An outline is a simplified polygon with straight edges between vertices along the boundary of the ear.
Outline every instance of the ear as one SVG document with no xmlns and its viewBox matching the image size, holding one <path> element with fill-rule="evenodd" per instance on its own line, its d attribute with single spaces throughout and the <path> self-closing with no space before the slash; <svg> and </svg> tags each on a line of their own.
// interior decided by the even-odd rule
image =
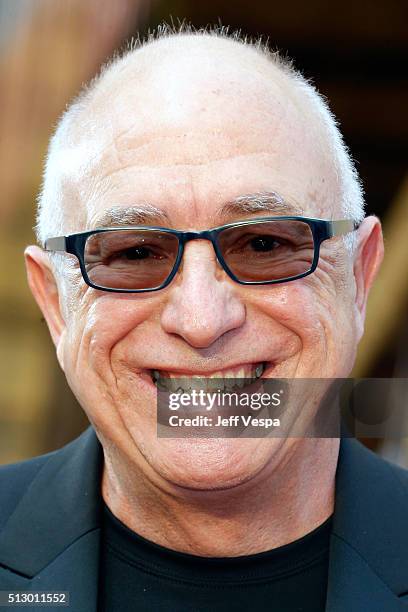
<svg viewBox="0 0 408 612">
<path fill-rule="evenodd" d="M 354 263 L 354 274 L 356 285 L 356 292 L 355 305 L 358 322 L 359 340 L 363 333 L 368 295 L 373 282 L 376 277 L 383 259 L 384 251 L 384 245 L 381 224 L 378 218 L 374 216 L 368 216 L 363 221 L 357 231 L 357 242 Z"/>
<path fill-rule="evenodd" d="M 65 336 L 66 325 L 60 309 L 59 292 L 57 283 L 50 263 L 48 254 L 38 246 L 32 245 L 26 248 L 24 253 L 29 287 L 47 323 L 52 339 L 57 350 L 57 356 L 62 369 L 64 369 L 63 358 L 63 343 Z"/>
</svg>

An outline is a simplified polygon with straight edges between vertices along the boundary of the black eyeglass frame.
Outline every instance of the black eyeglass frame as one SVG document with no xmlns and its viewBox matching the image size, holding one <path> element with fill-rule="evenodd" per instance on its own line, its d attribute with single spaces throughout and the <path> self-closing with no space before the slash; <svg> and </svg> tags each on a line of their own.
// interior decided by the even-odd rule
<svg viewBox="0 0 408 612">
<path fill-rule="evenodd" d="M 245 285 L 261 285 L 278 284 L 299 279 L 312 274 L 318 265 L 321 243 L 326 240 L 349 233 L 358 229 L 360 223 L 350 219 L 334 220 L 327 220 L 297 216 L 274 216 L 272 217 L 262 217 L 246 220 L 238 221 L 201 231 L 183 231 L 157 226 L 142 226 L 107 227 L 76 233 L 69 235 L 50 238 L 45 241 L 44 250 L 69 253 L 77 257 L 83 278 L 86 284 L 94 289 L 118 293 L 139 293 L 155 291 L 162 289 L 169 285 L 178 271 L 184 251 L 185 244 L 191 240 L 202 239 L 209 240 L 212 244 L 218 260 L 227 275 L 235 282 Z M 314 244 L 314 255 L 312 265 L 308 271 L 291 277 L 266 281 L 243 281 L 234 275 L 226 263 L 219 247 L 218 238 L 223 231 L 230 228 L 272 221 L 283 221 L 290 220 L 305 222 L 311 228 Z M 114 231 L 129 231 L 132 230 L 151 230 L 163 232 L 176 236 L 178 240 L 178 250 L 172 271 L 162 284 L 154 288 L 136 289 L 119 289 L 95 285 L 89 278 L 86 270 L 84 255 L 86 242 L 90 235 Z"/>
</svg>

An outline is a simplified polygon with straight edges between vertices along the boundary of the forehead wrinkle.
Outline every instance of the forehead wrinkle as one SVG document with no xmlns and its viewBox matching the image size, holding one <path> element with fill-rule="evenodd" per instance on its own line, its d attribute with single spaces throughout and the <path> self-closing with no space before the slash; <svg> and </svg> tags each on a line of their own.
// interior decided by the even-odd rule
<svg viewBox="0 0 408 612">
<path fill-rule="evenodd" d="M 209 159 L 207 151 L 196 153 L 195 158 L 191 158 L 193 153 L 189 152 L 189 159 L 186 161 L 186 151 L 178 148 L 172 156 L 166 151 L 161 159 L 155 159 L 154 164 L 154 168 L 164 168 L 177 167 L 181 170 L 185 168 L 206 166 L 220 162 L 226 161 L 232 158 L 238 159 L 248 157 L 249 155 L 266 156 L 271 153 L 266 149 L 261 148 L 255 144 L 251 147 L 247 146 L 246 150 L 241 155 L 234 152 L 214 154 Z M 150 146 L 151 142 L 131 150 L 133 160 L 120 164 L 115 168 L 102 171 L 100 168 L 101 164 L 92 169 L 93 173 L 98 172 L 97 176 L 99 181 L 103 181 L 108 178 L 113 177 L 134 168 L 140 171 L 151 168 L 153 164 L 141 163 L 146 158 L 140 153 L 138 157 L 136 152 L 143 147 Z M 172 142 L 173 138 L 170 138 L 164 139 Z"/>
</svg>

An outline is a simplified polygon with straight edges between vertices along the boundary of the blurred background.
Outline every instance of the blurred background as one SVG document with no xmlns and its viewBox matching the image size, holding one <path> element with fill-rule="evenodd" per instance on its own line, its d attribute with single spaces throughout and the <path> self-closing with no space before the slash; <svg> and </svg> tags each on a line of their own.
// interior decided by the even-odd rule
<svg viewBox="0 0 408 612">
<path fill-rule="evenodd" d="M 133 36 L 142 35 L 163 21 L 187 20 L 197 27 L 209 24 L 228 25 L 244 34 L 268 36 L 271 46 L 287 53 L 328 99 L 358 166 L 366 191 L 367 211 L 381 217 L 385 233 L 386 255 L 382 271 L 370 298 L 365 336 L 361 344 L 353 375 L 357 377 L 408 377 L 408 175 L 407 170 L 408 116 L 408 3 L 404 0 L 308 0 L 275 1 L 185 0 L 0 0 L 0 403 L 0 463 L 12 462 L 55 449 L 76 437 L 88 424 L 59 370 L 48 332 L 26 284 L 23 254 L 24 246 L 35 241 L 33 230 L 35 206 L 48 139 L 59 115 L 84 82 L 94 75 L 106 58 Z M 393 461 L 408 466 L 408 439 L 389 441 L 370 439 L 363 442 Z"/>
</svg>

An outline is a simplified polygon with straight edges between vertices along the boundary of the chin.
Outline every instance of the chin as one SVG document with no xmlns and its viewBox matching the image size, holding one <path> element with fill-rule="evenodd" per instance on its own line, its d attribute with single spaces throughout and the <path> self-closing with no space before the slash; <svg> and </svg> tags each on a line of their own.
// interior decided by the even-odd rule
<svg viewBox="0 0 408 612">
<path fill-rule="evenodd" d="M 157 439 L 154 446 L 149 454 L 145 456 L 152 469 L 169 484 L 191 490 L 214 490 L 231 489 L 256 478 L 272 460 L 282 441 L 277 439 L 228 439 L 224 438 L 200 439 Z"/>
</svg>

